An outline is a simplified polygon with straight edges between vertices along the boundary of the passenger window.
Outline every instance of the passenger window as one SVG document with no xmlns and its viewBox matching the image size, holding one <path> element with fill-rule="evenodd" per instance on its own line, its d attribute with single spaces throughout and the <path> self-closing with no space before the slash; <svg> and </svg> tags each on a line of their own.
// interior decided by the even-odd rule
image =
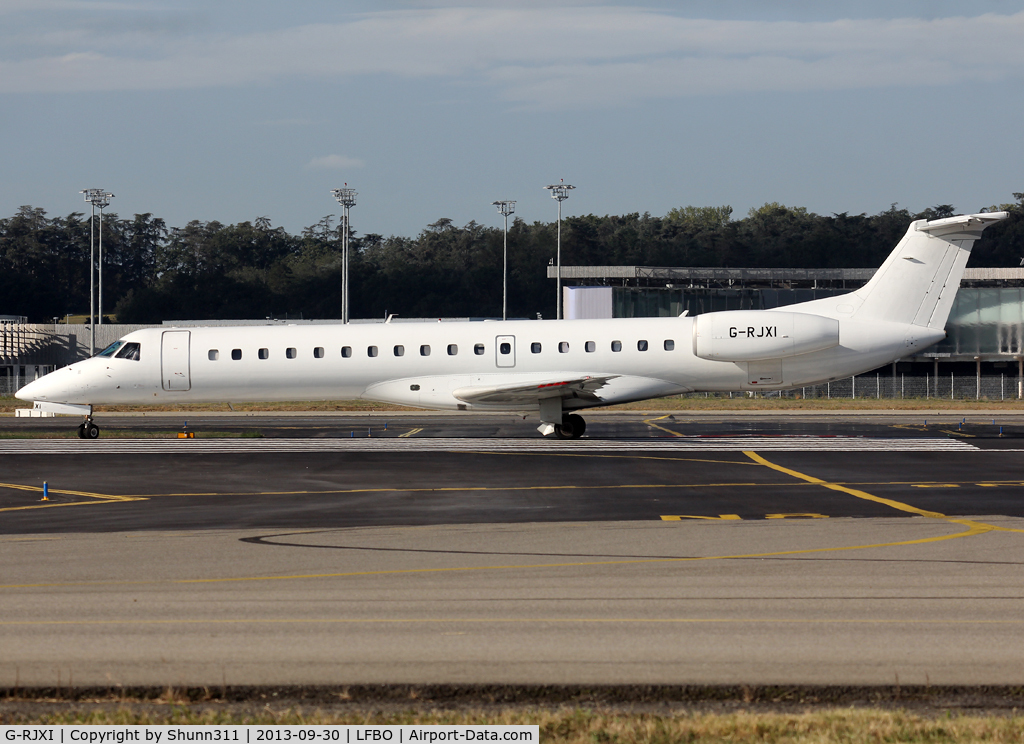
<svg viewBox="0 0 1024 744">
<path fill-rule="evenodd" d="M 404 355 L 404 346 L 400 345 L 395 345 L 393 350 L 396 357 L 400 357 Z"/>
<path fill-rule="evenodd" d="M 377 357 L 378 353 L 378 348 L 375 346 L 369 346 L 367 350 L 368 357 Z"/>
<path fill-rule="evenodd" d="M 350 358 L 352 355 L 352 348 L 348 346 L 344 346 L 341 350 L 341 356 L 344 358 Z"/>
<path fill-rule="evenodd" d="M 457 355 L 458 351 L 458 346 L 455 344 L 449 344 L 447 347 L 447 353 L 452 356 Z"/>
<path fill-rule="evenodd" d="M 614 352 L 621 352 L 622 348 L 622 344 L 621 341 L 615 340 L 611 342 L 611 350 Z"/>
<path fill-rule="evenodd" d="M 314 358 L 320 359 L 324 357 L 324 347 L 315 347 L 313 352 Z"/>
<path fill-rule="evenodd" d="M 217 361 L 219 358 L 219 350 L 215 349 L 210 349 L 208 352 L 208 359 L 211 361 Z"/>
<path fill-rule="evenodd" d="M 507 355 L 511 353 L 511 344 L 507 342 L 502 342 L 499 347 L 499 352 L 503 355 Z"/>
<path fill-rule="evenodd" d="M 239 349 L 233 349 L 231 353 L 232 360 L 242 360 L 242 351 Z"/>
<path fill-rule="evenodd" d="M 531 345 L 531 352 L 535 354 L 541 353 L 542 349 L 542 344 L 538 342 L 532 342 Z"/>
<path fill-rule="evenodd" d="M 296 358 L 297 354 L 297 350 L 293 347 L 286 348 L 286 358 L 291 359 Z"/>
<path fill-rule="evenodd" d="M 561 353 L 567 353 L 569 350 L 569 342 L 559 342 L 558 347 L 558 351 Z"/>
<path fill-rule="evenodd" d="M 431 352 L 431 349 L 429 345 L 420 345 L 420 356 L 429 356 Z"/>
<path fill-rule="evenodd" d="M 474 353 L 477 355 L 482 355 L 485 353 L 485 349 L 484 344 L 479 343 L 474 345 Z"/>
<path fill-rule="evenodd" d="M 642 352 L 648 350 L 648 342 L 645 340 L 639 340 L 637 343 L 637 349 Z"/>
<path fill-rule="evenodd" d="M 120 358 L 134 360 L 138 361 L 140 358 L 140 344 L 135 342 L 125 343 L 122 349 L 116 353 L 116 358 Z"/>
<path fill-rule="evenodd" d="M 668 339 L 664 341 L 664 350 L 671 351 L 675 349 L 674 340 Z"/>
<path fill-rule="evenodd" d="M 260 348 L 258 351 L 258 359 L 265 360 L 269 358 L 269 350 L 266 348 Z"/>
<path fill-rule="evenodd" d="M 596 343 L 592 341 L 586 341 L 585 344 L 585 352 L 596 352 Z"/>
</svg>

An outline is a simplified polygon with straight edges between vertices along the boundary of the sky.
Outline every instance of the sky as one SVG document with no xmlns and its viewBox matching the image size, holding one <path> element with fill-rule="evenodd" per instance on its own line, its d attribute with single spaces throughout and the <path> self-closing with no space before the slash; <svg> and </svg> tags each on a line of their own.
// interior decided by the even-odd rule
<svg viewBox="0 0 1024 744">
<path fill-rule="evenodd" d="M 516 215 L 529 222 L 555 220 L 558 205 L 542 187 L 561 181 L 574 186 L 562 215 L 664 213 L 677 206 L 732 205 L 736 218 L 769 201 L 822 213 L 879 213 L 895 203 L 912 211 L 949 203 L 962 213 L 1009 201 L 1024 188 L 1024 0 L 681 0 L 677 2 L 429 2 L 348 0 L 0 0 L 0 218 L 30 204 L 57 216 L 87 210 L 80 190 L 99 187 L 116 194 L 109 209 L 124 217 L 149 212 L 178 227 L 192 220 L 238 222 L 266 216 L 293 234 L 340 210 L 329 190 L 347 185 L 359 193 L 350 215 L 355 232 L 413 236 L 440 218 L 501 226 L 493 200 L 517 200 Z"/>
</svg>

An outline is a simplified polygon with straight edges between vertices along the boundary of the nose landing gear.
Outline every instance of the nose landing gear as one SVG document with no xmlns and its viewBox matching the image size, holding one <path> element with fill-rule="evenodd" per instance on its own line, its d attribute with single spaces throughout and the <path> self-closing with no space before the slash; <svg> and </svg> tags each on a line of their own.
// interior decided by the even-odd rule
<svg viewBox="0 0 1024 744">
<path fill-rule="evenodd" d="M 100 432 L 99 427 L 93 422 L 90 415 L 78 428 L 78 437 L 84 439 L 98 439 Z"/>
</svg>

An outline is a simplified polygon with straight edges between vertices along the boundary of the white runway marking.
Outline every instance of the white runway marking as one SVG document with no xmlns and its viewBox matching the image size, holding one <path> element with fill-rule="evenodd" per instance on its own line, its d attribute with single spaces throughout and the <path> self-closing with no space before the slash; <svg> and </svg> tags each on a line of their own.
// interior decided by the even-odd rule
<svg viewBox="0 0 1024 744">
<path fill-rule="evenodd" d="M 398 438 L 280 438 L 256 439 L 242 438 L 163 440 L 148 439 L 72 440 L 0 440 L 0 455 L 53 454 L 190 454 L 352 452 L 542 452 L 581 453 L 601 451 L 634 452 L 729 451 L 887 451 L 891 452 L 973 450 L 977 448 L 962 440 L 937 438 L 794 437 L 708 437 L 618 440 L 584 439 L 572 441 L 536 439 Z"/>
</svg>

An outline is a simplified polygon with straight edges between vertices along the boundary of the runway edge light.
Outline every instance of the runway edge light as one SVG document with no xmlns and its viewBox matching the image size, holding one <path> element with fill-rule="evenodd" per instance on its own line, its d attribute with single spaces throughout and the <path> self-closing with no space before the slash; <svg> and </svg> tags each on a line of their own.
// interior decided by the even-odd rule
<svg viewBox="0 0 1024 744">
<path fill-rule="evenodd" d="M 48 496 L 48 483 L 44 481 L 43 484 L 43 495 L 40 501 L 49 501 Z"/>
</svg>

